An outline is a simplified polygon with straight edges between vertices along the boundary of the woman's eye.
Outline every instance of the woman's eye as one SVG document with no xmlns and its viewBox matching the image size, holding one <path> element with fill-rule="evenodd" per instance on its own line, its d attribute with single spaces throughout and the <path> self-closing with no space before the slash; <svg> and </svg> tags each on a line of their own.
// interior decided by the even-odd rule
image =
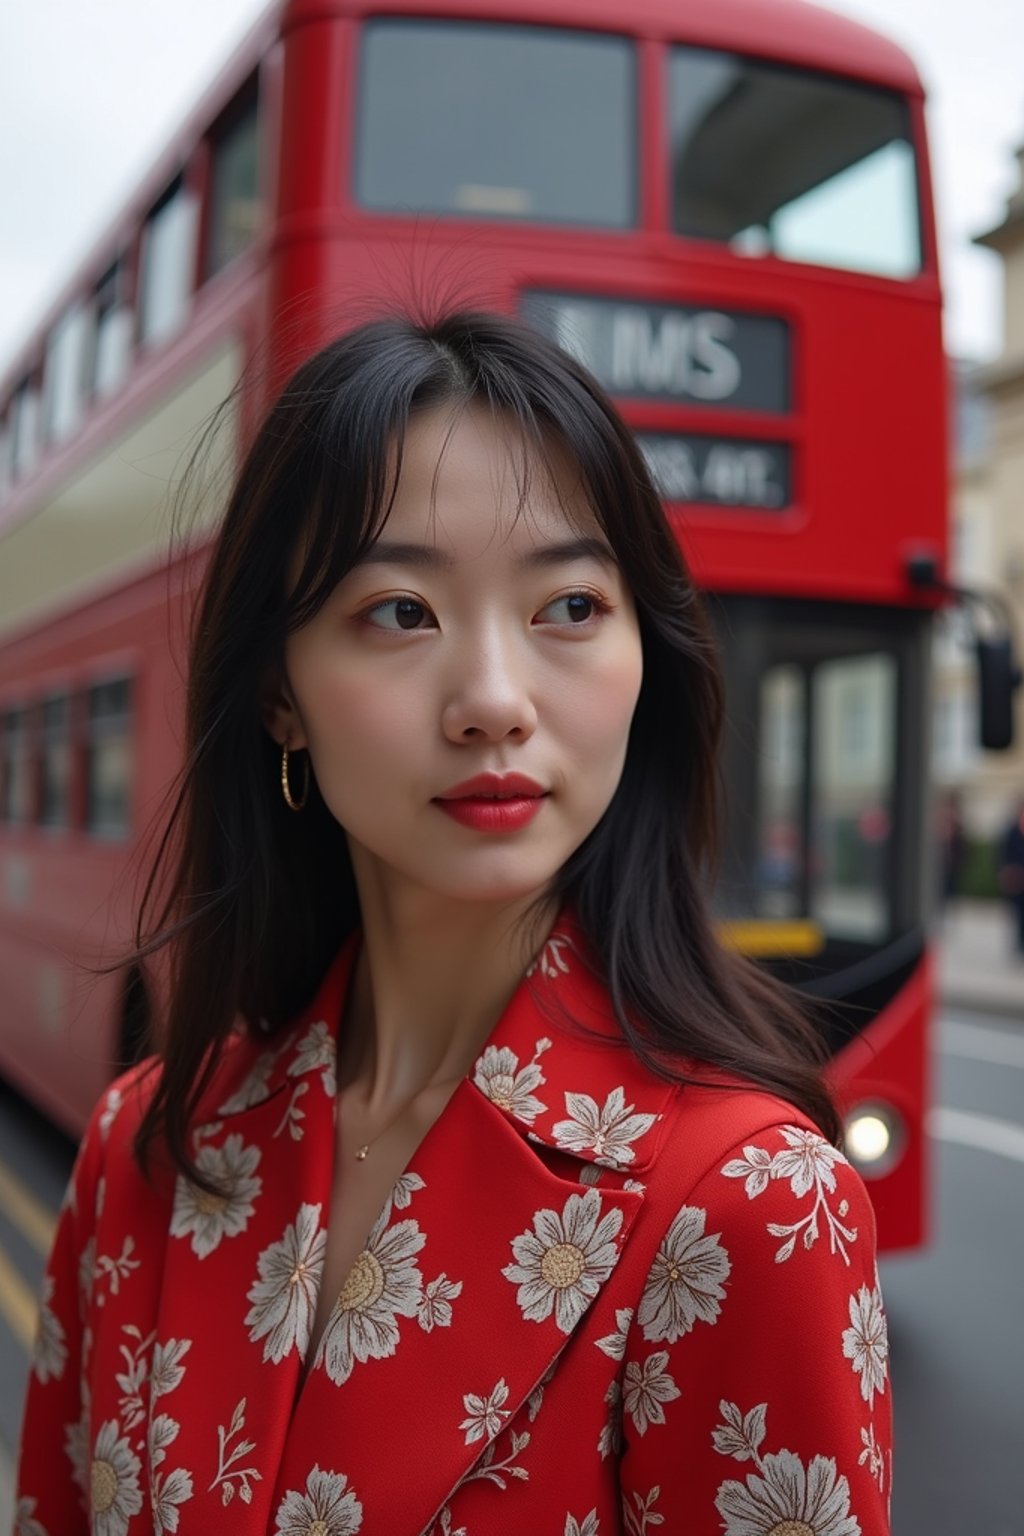
<svg viewBox="0 0 1024 1536">
<path fill-rule="evenodd" d="M 433 617 L 426 605 L 412 598 L 401 597 L 387 600 L 371 609 L 365 616 L 369 622 L 378 627 L 390 630 L 403 630 L 408 631 L 431 627 L 430 621 Z"/>
<path fill-rule="evenodd" d="M 596 596 L 585 592 L 575 592 L 561 596 L 550 603 L 537 615 L 545 622 L 560 624 L 579 625 L 591 620 L 606 609 Z"/>
</svg>

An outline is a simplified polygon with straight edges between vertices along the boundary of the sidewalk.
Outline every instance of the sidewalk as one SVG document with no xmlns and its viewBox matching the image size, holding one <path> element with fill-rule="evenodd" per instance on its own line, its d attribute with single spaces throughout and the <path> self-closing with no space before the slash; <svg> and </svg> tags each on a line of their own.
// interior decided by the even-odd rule
<svg viewBox="0 0 1024 1536">
<path fill-rule="evenodd" d="M 938 982 L 943 1005 L 950 1008 L 973 1009 L 1000 1014 L 1024 1024 L 1024 956 L 1018 956 L 1013 945 L 1013 926 L 1008 908 L 1002 902 L 952 901 L 936 924 L 934 931 L 938 964 Z"/>
</svg>

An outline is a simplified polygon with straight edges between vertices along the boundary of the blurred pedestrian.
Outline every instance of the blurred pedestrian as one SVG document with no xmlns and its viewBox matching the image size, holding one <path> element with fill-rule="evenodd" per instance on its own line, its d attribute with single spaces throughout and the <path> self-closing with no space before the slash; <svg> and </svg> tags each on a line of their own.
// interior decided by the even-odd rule
<svg viewBox="0 0 1024 1536">
<path fill-rule="evenodd" d="M 966 836 L 962 812 L 961 796 L 954 790 L 945 795 L 940 802 L 938 824 L 940 884 L 940 897 L 944 905 L 957 895 L 966 855 Z"/>
<path fill-rule="evenodd" d="M 1001 839 L 998 875 L 1000 889 L 1013 909 L 1015 944 L 1018 953 L 1024 954 L 1024 797 L 1018 803 L 1015 814 Z"/>
<path fill-rule="evenodd" d="M 457 314 L 429 326 L 396 319 L 365 325 L 304 364 L 255 436 L 210 557 L 190 664 L 187 763 L 170 852 L 171 897 L 145 950 L 171 945 L 173 984 L 160 1059 L 124 1076 L 105 1097 L 87 1132 L 44 1281 L 43 1318 L 24 1422 L 18 1527 L 64 1536 L 165 1530 L 414 1535 L 635 1530 L 886 1534 L 891 1463 L 887 1333 L 877 1283 L 872 1202 L 837 1145 L 839 1125 L 806 1019 L 776 982 L 719 943 L 708 903 L 722 694 L 706 619 L 634 437 L 594 380 L 556 346 L 504 317 Z"/>
</svg>

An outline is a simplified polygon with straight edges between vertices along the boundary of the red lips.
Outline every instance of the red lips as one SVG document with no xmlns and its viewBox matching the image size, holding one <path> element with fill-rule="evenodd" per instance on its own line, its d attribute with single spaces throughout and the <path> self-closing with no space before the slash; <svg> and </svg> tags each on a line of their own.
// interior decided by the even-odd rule
<svg viewBox="0 0 1024 1536">
<path fill-rule="evenodd" d="M 489 772 L 480 774 L 453 787 L 434 800 L 438 808 L 464 827 L 479 832 L 506 834 L 520 830 L 530 823 L 538 813 L 548 793 L 539 783 L 523 774 Z"/>
<path fill-rule="evenodd" d="M 436 798 L 443 801 L 450 801 L 472 798 L 506 800 L 520 798 L 534 798 L 543 796 L 546 792 L 542 786 L 527 776 L 513 772 L 502 774 L 494 772 L 485 772 L 463 782 L 444 792 Z"/>
</svg>

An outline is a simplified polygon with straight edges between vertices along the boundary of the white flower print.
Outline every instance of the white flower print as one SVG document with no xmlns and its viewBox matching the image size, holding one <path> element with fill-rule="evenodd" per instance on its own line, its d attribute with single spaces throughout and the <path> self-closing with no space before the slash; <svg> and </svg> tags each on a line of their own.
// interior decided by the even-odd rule
<svg viewBox="0 0 1024 1536">
<path fill-rule="evenodd" d="M 96 1277 L 96 1240 L 94 1235 L 89 1237 L 83 1245 L 78 1261 L 78 1284 L 83 1312 L 91 1301 Z"/>
<path fill-rule="evenodd" d="M 653 1508 L 660 1498 L 660 1485 L 654 1485 L 644 1498 L 635 1489 L 632 1493 L 632 1508 L 624 1499 L 623 1506 L 624 1528 L 628 1536 L 646 1536 L 649 1528 L 663 1525 L 665 1517 Z"/>
<path fill-rule="evenodd" d="M 549 937 L 536 959 L 528 968 L 526 972 L 527 977 L 533 976 L 538 969 L 544 977 L 551 979 L 561 974 L 569 974 L 570 970 L 568 955 L 572 950 L 572 940 L 564 935 L 553 933 Z"/>
<path fill-rule="evenodd" d="M 147 1432 L 147 1447 L 151 1467 L 158 1467 L 166 1458 L 167 1447 L 176 1439 L 180 1431 L 180 1424 L 167 1414 L 159 1413 L 151 1419 Z"/>
<path fill-rule="evenodd" d="M 606 1391 L 604 1400 L 609 1409 L 609 1415 L 599 1434 L 597 1447 L 602 1460 L 611 1455 L 617 1456 L 623 1449 L 623 1397 L 621 1382 L 616 1378 L 611 1381 Z"/>
<path fill-rule="evenodd" d="M 720 1169 L 724 1177 L 743 1178 L 747 1198 L 754 1199 L 764 1192 L 770 1180 L 788 1179 L 793 1196 L 801 1199 L 813 1190 L 815 1195 L 813 1208 L 807 1216 L 792 1224 L 767 1223 L 767 1231 L 773 1236 L 786 1239 L 775 1254 L 776 1262 L 786 1262 L 792 1255 L 799 1235 L 805 1249 L 811 1249 L 819 1235 L 819 1216 L 823 1213 L 829 1232 L 830 1252 L 839 1254 L 847 1265 L 851 1262 L 845 1244 L 857 1241 L 858 1231 L 844 1224 L 849 1202 L 841 1200 L 835 1213 L 830 1208 L 826 1194 L 836 1192 L 835 1166 L 847 1164 L 847 1159 L 818 1133 L 790 1125 L 775 1128 L 787 1145 L 772 1155 L 764 1148 L 753 1145 L 744 1146 L 742 1158 L 731 1160 Z"/>
<path fill-rule="evenodd" d="M 545 1112 L 546 1106 L 534 1096 L 534 1090 L 546 1081 L 538 1064 L 539 1057 L 552 1045 L 550 1040 L 542 1039 L 536 1042 L 534 1058 L 520 1069 L 518 1056 L 508 1047 L 488 1046 L 475 1065 L 474 1083 L 492 1103 L 514 1115 L 518 1119 L 532 1126 L 538 1115 Z"/>
<path fill-rule="evenodd" d="M 130 1518 L 141 1510 L 143 1499 L 139 1484 L 140 1460 L 132 1451 L 128 1437 L 118 1438 L 118 1420 L 112 1419 L 102 1425 L 96 1439 L 90 1472 L 91 1536 L 126 1536 Z"/>
<path fill-rule="evenodd" d="M 326 1232 L 318 1225 L 322 1206 L 303 1203 L 294 1222 L 287 1227 L 281 1239 L 264 1250 L 258 1258 L 259 1279 L 250 1287 L 246 1298 L 253 1304 L 245 1319 L 251 1342 L 266 1337 L 263 1358 L 278 1363 L 294 1348 L 302 1357 L 308 1347 L 326 1244 Z"/>
<path fill-rule="evenodd" d="M 643 1436 L 650 1425 L 660 1425 L 665 1423 L 663 1404 L 677 1399 L 681 1394 L 673 1378 L 666 1370 L 669 1357 L 667 1351 L 659 1351 L 649 1355 L 642 1365 L 635 1361 L 628 1362 L 625 1375 L 624 1396 L 624 1411 L 632 1418 L 638 1433 Z"/>
<path fill-rule="evenodd" d="M 465 1432 L 465 1444 L 470 1445 L 482 1439 L 491 1439 L 500 1432 L 503 1420 L 509 1418 L 509 1411 L 503 1407 L 508 1398 L 509 1389 L 503 1377 L 486 1397 L 471 1393 L 464 1395 L 463 1401 L 467 1416 L 458 1427 Z"/>
<path fill-rule="evenodd" d="M 238 1467 L 234 1464 L 249 1455 L 255 1448 L 255 1442 L 247 1439 L 240 1440 L 229 1450 L 230 1441 L 244 1429 L 245 1419 L 246 1399 L 244 1395 L 236 1404 L 229 1427 L 218 1425 L 218 1471 L 209 1486 L 209 1492 L 219 1485 L 221 1489 L 222 1506 L 227 1506 L 235 1496 L 237 1482 L 237 1491 L 243 1503 L 250 1504 L 253 1496 L 251 1481 L 262 1481 L 262 1475 L 255 1466 Z M 177 1424 L 173 1432 L 177 1434 Z"/>
<path fill-rule="evenodd" d="M 154 1536 L 161 1536 L 164 1531 L 177 1533 L 179 1520 L 179 1506 L 193 1497 L 192 1473 L 177 1467 L 167 1474 L 155 1474 L 151 1482 L 151 1494 Z"/>
<path fill-rule="evenodd" d="M 868 1469 L 871 1477 L 877 1481 L 880 1492 L 884 1491 L 884 1453 L 881 1447 L 876 1442 L 873 1423 L 866 1428 L 861 1428 L 860 1434 L 863 1448 L 858 1457 L 858 1465 L 868 1464 Z"/>
<path fill-rule="evenodd" d="M 608 1335 L 595 1341 L 597 1347 L 613 1360 L 620 1361 L 624 1358 L 628 1331 L 633 1315 L 633 1308 L 616 1309 L 617 1332 Z"/>
<path fill-rule="evenodd" d="M 108 1090 L 99 1119 L 98 1126 L 101 1140 L 106 1141 L 111 1127 L 123 1104 L 123 1091 L 115 1087 Z"/>
<path fill-rule="evenodd" d="M 579 1522 L 567 1511 L 563 1536 L 599 1536 L 599 1520 L 595 1507 Z"/>
<path fill-rule="evenodd" d="M 14 1536 L 48 1536 L 46 1529 L 34 1516 L 38 1501 L 33 1497 L 19 1497 L 15 1513 Z"/>
<path fill-rule="evenodd" d="M 569 1195 L 561 1216 L 552 1209 L 542 1209 L 533 1216 L 534 1231 L 522 1233 L 511 1241 L 516 1263 L 502 1269 L 503 1276 L 518 1285 L 517 1302 L 525 1319 L 540 1322 L 553 1315 L 559 1330 L 569 1335 L 613 1269 L 619 1254 L 614 1242 L 622 1226 L 622 1212 L 613 1208 L 603 1214 L 599 1191 L 591 1187 L 583 1194 Z"/>
<path fill-rule="evenodd" d="M 218 1186 L 222 1193 L 212 1194 L 179 1174 L 176 1181 L 173 1213 L 170 1226 L 171 1237 L 191 1237 L 191 1249 L 201 1259 L 208 1257 L 225 1237 L 234 1237 L 245 1230 L 255 1208 L 254 1203 L 262 1191 L 262 1179 L 254 1173 L 262 1157 L 258 1146 L 246 1146 L 240 1134 L 235 1133 L 228 1136 L 222 1147 L 202 1146 L 195 1156 L 196 1166 Z"/>
<path fill-rule="evenodd" d="M 408 1219 L 386 1226 L 387 1207 L 376 1223 L 365 1248 L 357 1258 L 342 1287 L 320 1341 L 315 1363 L 323 1363 L 329 1378 L 339 1386 L 349 1378 L 356 1363 L 393 1356 L 399 1341 L 398 1316 L 417 1317 L 422 1297 L 422 1276 L 415 1259 L 427 1239 L 415 1220 Z"/>
<path fill-rule="evenodd" d="M 134 1343 L 119 1345 L 119 1351 L 125 1362 L 125 1370 L 115 1373 L 115 1381 L 122 1391 L 118 1403 L 123 1426 L 126 1430 L 135 1428 L 146 1417 L 146 1405 L 142 1393 L 149 1374 L 148 1352 L 155 1338 L 155 1331 L 144 1337 L 135 1325 L 125 1324 L 122 1329 Z"/>
<path fill-rule="evenodd" d="M 140 1267 L 140 1261 L 132 1257 L 135 1246 L 134 1238 L 128 1234 L 123 1241 L 121 1254 L 117 1257 L 102 1254 L 95 1256 L 95 1246 L 92 1238 L 87 1244 L 82 1257 L 83 1264 L 88 1256 L 93 1268 L 87 1283 L 89 1297 L 96 1290 L 96 1306 L 103 1306 L 107 1298 L 100 1288 L 105 1281 L 109 1287 L 109 1294 L 118 1296 L 121 1282 L 128 1279 L 133 1271 Z M 80 1266 L 80 1280 L 83 1273 Z"/>
<path fill-rule="evenodd" d="M 59 1380 L 63 1375 L 67 1359 L 67 1348 L 64 1330 L 58 1318 L 49 1305 L 54 1294 L 55 1282 L 52 1275 L 47 1274 L 44 1278 L 32 1357 L 32 1367 L 38 1380 L 44 1383 L 51 1379 Z"/>
<path fill-rule="evenodd" d="M 527 1398 L 527 1411 L 528 1419 L 531 1424 L 535 1422 L 543 1404 L 545 1389 L 552 1382 L 557 1366 L 557 1359 L 550 1367 Z"/>
<path fill-rule="evenodd" d="M 778 1536 L 789 1529 L 801 1536 L 862 1536 L 858 1520 L 850 1514 L 848 1479 L 837 1475 L 836 1460 L 818 1455 L 807 1466 L 788 1449 L 761 1457 L 759 1449 L 765 1433 L 766 1404 L 761 1404 L 744 1417 L 735 1403 L 721 1402 L 720 1409 L 726 1422 L 712 1434 L 716 1451 L 740 1460 L 754 1460 L 759 1475 L 748 1474 L 745 1484 L 729 1478 L 720 1485 L 715 1503 L 724 1525 L 723 1536 Z"/>
<path fill-rule="evenodd" d="M 356 1536 L 362 1525 L 363 1509 L 345 1474 L 320 1469 L 316 1464 L 307 1476 L 305 1492 L 288 1491 L 276 1512 L 275 1536 Z"/>
<path fill-rule="evenodd" d="M 714 1324 L 719 1314 L 725 1294 L 724 1283 L 732 1270 L 728 1254 L 720 1243 L 720 1234 L 705 1236 L 706 1211 L 697 1207 L 682 1206 L 670 1225 L 647 1279 L 637 1314 L 646 1340 L 675 1342 L 693 1328 L 698 1321 Z"/>
<path fill-rule="evenodd" d="M 319 1071 L 325 1093 L 332 1099 L 337 1091 L 335 1071 L 336 1065 L 336 1045 L 328 1024 L 322 1020 L 312 1024 L 298 1044 L 295 1057 L 288 1067 L 287 1072 L 289 1076 L 298 1077 L 310 1072 Z"/>
<path fill-rule="evenodd" d="M 442 1327 L 451 1326 L 452 1318 L 451 1302 L 461 1294 L 463 1286 L 461 1282 L 449 1282 L 443 1272 L 425 1287 L 418 1306 L 417 1318 L 424 1331 L 431 1332 L 435 1326 Z"/>
<path fill-rule="evenodd" d="M 393 1209 L 406 1209 L 410 1206 L 413 1195 L 426 1187 L 424 1180 L 416 1172 L 408 1171 L 399 1176 L 390 1190 L 377 1222 L 385 1224 L 390 1221 Z"/>
<path fill-rule="evenodd" d="M 268 1080 L 275 1064 L 285 1047 L 279 1046 L 260 1053 L 236 1090 L 219 1107 L 217 1113 L 223 1115 L 238 1113 L 263 1102 L 269 1095 Z"/>
<path fill-rule="evenodd" d="M 879 1290 L 862 1285 L 856 1295 L 850 1297 L 849 1304 L 850 1327 L 842 1332 L 843 1355 L 851 1360 L 853 1369 L 860 1377 L 860 1389 L 862 1397 L 873 1409 L 874 1393 L 884 1393 L 887 1375 L 888 1344 L 887 1325 Z"/>
<path fill-rule="evenodd" d="M 151 1372 L 151 1398 L 169 1393 L 179 1386 L 185 1375 L 185 1368 L 181 1363 L 191 1346 L 191 1340 L 180 1340 L 170 1339 L 164 1344 L 157 1343 L 154 1348 Z"/>
<path fill-rule="evenodd" d="M 72 1468 L 72 1477 L 84 1494 L 88 1491 L 90 1463 L 89 1424 L 89 1404 L 83 1403 L 80 1418 L 64 1426 L 64 1447 Z"/>
<path fill-rule="evenodd" d="M 655 1114 L 633 1114 L 634 1106 L 625 1104 L 624 1089 L 620 1085 L 611 1091 L 600 1109 L 592 1096 L 581 1093 L 565 1093 L 566 1109 L 571 1118 L 557 1122 L 552 1129 L 559 1148 L 579 1153 L 594 1152 L 596 1162 L 623 1169 L 635 1159 L 635 1150 L 630 1144 L 646 1133 L 659 1117 Z"/>
</svg>

